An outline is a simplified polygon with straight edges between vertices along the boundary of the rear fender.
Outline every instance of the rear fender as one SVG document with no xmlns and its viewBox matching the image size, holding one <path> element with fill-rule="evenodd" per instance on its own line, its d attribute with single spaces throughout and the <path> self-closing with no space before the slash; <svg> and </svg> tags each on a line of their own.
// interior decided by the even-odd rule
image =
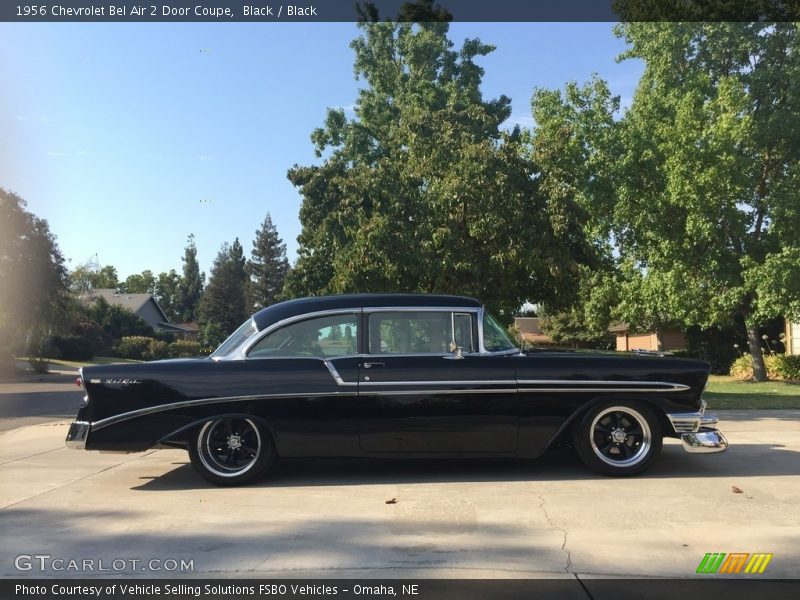
<svg viewBox="0 0 800 600">
<path fill-rule="evenodd" d="M 209 416 L 198 419 L 175 430 L 164 436 L 156 442 L 156 446 L 160 445 L 167 446 L 187 446 L 194 436 L 194 430 L 207 422 L 225 418 L 244 418 L 252 420 L 262 426 L 269 434 L 276 452 L 278 451 L 278 437 L 274 430 L 268 422 L 261 417 L 255 415 L 243 413 L 225 413 L 217 415 Z"/>
</svg>

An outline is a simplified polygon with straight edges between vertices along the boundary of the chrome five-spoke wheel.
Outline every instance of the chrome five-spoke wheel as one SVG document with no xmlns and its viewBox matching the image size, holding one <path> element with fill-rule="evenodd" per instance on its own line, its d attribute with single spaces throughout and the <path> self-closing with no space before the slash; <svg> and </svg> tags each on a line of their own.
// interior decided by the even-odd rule
<svg viewBox="0 0 800 600">
<path fill-rule="evenodd" d="M 228 417 L 206 422 L 200 428 L 194 441 L 190 448 L 190 456 L 193 465 L 207 480 L 224 485 L 231 485 L 243 483 L 252 479 L 263 473 L 269 465 L 273 457 L 271 441 L 261 426 L 251 419 L 240 417 Z"/>
<path fill-rule="evenodd" d="M 650 466 L 660 452 L 662 440 L 659 422 L 645 404 L 626 400 L 617 404 L 600 406 L 586 413 L 573 430 L 573 442 L 576 450 L 583 461 L 590 467 L 599 472 L 610 475 L 632 475 L 643 471 Z"/>
<path fill-rule="evenodd" d="M 615 467 L 623 467 L 636 465 L 646 457 L 651 444 L 652 436 L 647 420 L 637 411 L 628 407 L 614 406 L 603 410 L 595 417 L 592 423 L 590 435 L 591 447 L 599 459 L 608 464 Z"/>
</svg>

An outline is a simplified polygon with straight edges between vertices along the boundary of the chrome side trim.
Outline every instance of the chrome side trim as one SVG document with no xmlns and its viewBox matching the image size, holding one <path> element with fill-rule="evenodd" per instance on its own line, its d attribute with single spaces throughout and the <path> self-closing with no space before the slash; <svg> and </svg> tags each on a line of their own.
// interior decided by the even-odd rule
<svg viewBox="0 0 800 600">
<path fill-rule="evenodd" d="M 460 385 L 516 385 L 516 380 L 446 380 L 432 381 L 428 380 L 424 381 L 407 381 L 387 381 L 383 382 L 377 381 L 363 381 L 358 384 L 362 386 L 430 386 L 445 385 L 449 386 Z"/>
<path fill-rule="evenodd" d="M 92 432 L 117 423 L 139 417 L 175 409 L 202 405 L 206 404 L 223 403 L 274 398 L 313 397 L 321 397 L 350 396 L 352 392 L 339 391 L 335 392 L 313 392 L 299 393 L 265 394 L 242 396 L 220 397 L 195 399 L 144 408 L 105 418 L 86 425 L 90 427 Z M 452 390 L 430 389 L 389 391 L 383 390 L 369 391 L 369 395 L 403 395 L 426 394 L 457 394 L 512 393 L 517 393 L 517 388 L 505 389 L 474 389 Z"/>
<path fill-rule="evenodd" d="M 606 380 L 518 380 L 518 385 L 552 385 L 577 386 L 568 388 L 564 387 L 550 388 L 533 387 L 529 388 L 520 388 L 520 391 L 597 391 L 628 392 L 632 391 L 639 392 L 670 392 L 685 391 L 691 389 L 687 385 L 665 382 L 628 381 Z M 615 386 L 613 387 L 599 387 L 601 386 Z"/>
<path fill-rule="evenodd" d="M 721 452 L 727 450 L 729 445 L 725 437 L 719 430 L 712 429 L 702 431 L 685 433 L 681 435 L 681 440 L 684 450 L 690 453 L 696 453 L 701 454 Z"/>
<path fill-rule="evenodd" d="M 328 360 L 323 361 L 337 385 L 342 386 L 357 386 L 359 382 L 347 382 L 343 380 L 338 372 L 332 362 Z"/>
<path fill-rule="evenodd" d="M 71 423 L 65 442 L 65 444 L 68 448 L 75 449 L 85 449 L 88 434 L 91 428 L 91 424 L 86 421 L 75 421 Z"/>
<path fill-rule="evenodd" d="M 217 403 L 224 403 L 272 398 L 311 397 L 322 397 L 347 395 L 351 392 L 340 392 L 316 392 L 296 393 L 266 394 L 239 396 L 204 398 L 182 401 L 139 409 L 110 417 L 91 423 L 91 430 L 94 431 L 125 420 L 175 409 Z"/>
<path fill-rule="evenodd" d="M 371 390 L 363 392 L 362 395 L 369 396 L 376 396 L 417 395 L 434 394 L 438 395 L 447 394 L 496 394 L 517 393 L 516 389 L 500 388 L 502 389 L 471 389 L 453 390 L 431 389 L 409 390 Z"/>
</svg>

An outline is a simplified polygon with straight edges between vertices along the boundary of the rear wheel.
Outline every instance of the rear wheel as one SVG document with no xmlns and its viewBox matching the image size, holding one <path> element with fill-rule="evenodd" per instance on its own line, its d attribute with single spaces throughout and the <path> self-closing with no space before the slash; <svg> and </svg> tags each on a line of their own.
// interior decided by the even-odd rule
<svg viewBox="0 0 800 600">
<path fill-rule="evenodd" d="M 189 446 L 189 453 L 192 465 L 199 474 L 209 481 L 219 485 L 239 485 L 252 481 L 266 472 L 274 460 L 275 454 L 271 438 L 264 428 L 249 418 L 229 417 L 206 422 L 199 428 L 195 437 Z"/>
<path fill-rule="evenodd" d="M 573 429 L 573 441 L 576 451 L 584 463 L 592 469 L 603 474 L 615 476 L 629 476 L 643 472 L 653 464 L 661 450 L 662 444 L 662 436 L 660 423 L 650 408 L 642 403 L 625 401 L 610 405 L 606 404 L 588 411 L 579 421 Z"/>
</svg>

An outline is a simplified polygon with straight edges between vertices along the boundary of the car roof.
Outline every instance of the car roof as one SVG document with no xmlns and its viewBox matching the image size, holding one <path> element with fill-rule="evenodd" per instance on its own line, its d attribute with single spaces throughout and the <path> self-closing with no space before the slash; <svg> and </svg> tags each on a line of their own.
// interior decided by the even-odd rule
<svg viewBox="0 0 800 600">
<path fill-rule="evenodd" d="M 347 308 L 382 307 L 482 307 L 482 303 L 473 298 L 451 295 L 429 294 L 406 294 L 372 293 L 370 294 L 347 294 L 299 298 L 278 303 L 265 308 L 253 315 L 257 328 L 261 330 L 268 326 L 281 320 L 306 313 Z"/>
</svg>

